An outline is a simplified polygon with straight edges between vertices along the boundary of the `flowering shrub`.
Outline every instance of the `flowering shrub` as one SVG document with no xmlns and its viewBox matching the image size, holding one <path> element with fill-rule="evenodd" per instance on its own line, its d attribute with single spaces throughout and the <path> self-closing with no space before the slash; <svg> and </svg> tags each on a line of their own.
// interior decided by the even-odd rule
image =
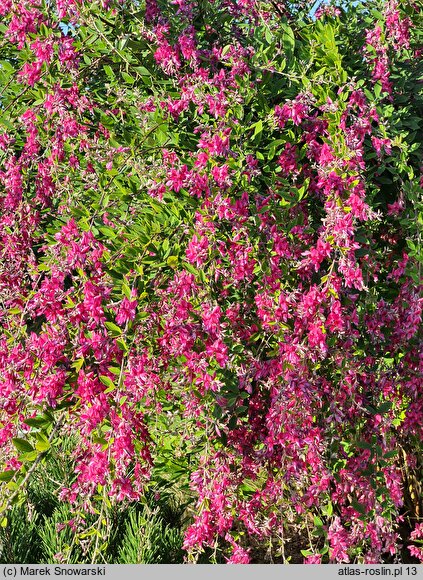
<svg viewBox="0 0 423 580">
<path fill-rule="evenodd" d="M 2 526 L 7 528 L 10 508 L 26 502 L 26 487 L 45 462 L 61 455 L 64 441 L 74 441 L 69 454 L 74 473 L 56 493 L 76 514 L 89 513 L 94 562 L 100 556 L 113 509 L 173 486 L 195 502 L 183 544 L 188 562 L 203 558 L 234 563 L 290 560 L 295 541 L 307 563 L 401 561 L 403 544 L 419 559 L 422 509 L 419 487 L 422 412 L 419 337 L 422 303 L 420 292 L 421 162 L 421 121 L 419 3 L 406 0 L 320 7 L 313 19 L 301 2 L 161 0 L 156 1 L 0 0 L 0 321 L 0 413 Z M 76 538 L 88 541 L 83 517 Z"/>
</svg>

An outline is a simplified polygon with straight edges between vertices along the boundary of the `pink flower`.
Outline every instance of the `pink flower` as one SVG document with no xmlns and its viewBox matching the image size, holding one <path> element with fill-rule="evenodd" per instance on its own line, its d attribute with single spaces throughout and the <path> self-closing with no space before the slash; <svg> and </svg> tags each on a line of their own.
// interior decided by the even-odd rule
<svg viewBox="0 0 423 580">
<path fill-rule="evenodd" d="M 385 9 L 386 27 L 388 34 L 388 38 L 393 41 L 393 45 L 394 49 L 399 50 L 403 48 L 408 49 L 410 46 L 410 36 L 409 31 L 411 24 L 411 20 L 407 17 L 400 19 L 399 2 L 396 0 L 389 0 L 386 5 Z"/>
<path fill-rule="evenodd" d="M 392 150 L 391 145 L 391 140 L 386 138 L 380 138 L 373 136 L 372 135 L 371 139 L 373 146 L 375 149 L 379 158 L 381 156 L 382 148 L 383 148 L 386 153 L 390 154 Z"/>
<path fill-rule="evenodd" d="M 181 52 L 184 58 L 189 61 L 195 60 L 197 56 L 196 50 L 195 31 L 193 27 L 184 34 L 178 37 L 178 41 Z"/>
<path fill-rule="evenodd" d="M 279 157 L 278 163 L 283 170 L 286 174 L 298 172 L 297 161 L 297 157 L 296 155 L 297 151 L 296 146 L 290 143 L 286 143 L 283 151 Z"/>
<path fill-rule="evenodd" d="M 336 515 L 328 530 L 327 536 L 331 546 L 330 556 L 331 561 L 348 563 L 350 559 L 347 552 L 349 545 L 349 536 L 347 531 L 342 525 L 339 517 Z"/>
<path fill-rule="evenodd" d="M 324 166 L 328 165 L 333 161 L 334 157 L 333 151 L 329 145 L 325 143 L 321 146 L 319 158 L 319 163 Z"/>
<path fill-rule="evenodd" d="M 230 557 L 227 561 L 228 564 L 250 564 L 250 558 L 247 550 L 238 545 L 234 541 L 232 544 L 232 553 Z"/>
<path fill-rule="evenodd" d="M 341 10 L 338 8 L 334 6 L 329 6 L 325 4 L 318 8 L 315 13 L 315 18 L 320 20 L 323 16 L 336 17 L 341 15 Z M 315 562 L 318 563 L 320 562 Z"/>
<path fill-rule="evenodd" d="M 35 61 L 33 62 L 28 62 L 24 64 L 18 76 L 20 81 L 28 83 L 28 85 L 32 86 L 41 79 L 41 74 L 43 61 Z"/>
<path fill-rule="evenodd" d="M 214 527 L 212 521 L 212 516 L 211 512 L 207 510 L 203 510 L 196 518 L 195 523 L 188 527 L 187 531 L 185 533 L 183 548 L 189 550 L 195 547 L 197 548 L 209 543 L 212 539 L 214 534 Z M 194 473 L 192 477 L 196 477 Z"/>
<path fill-rule="evenodd" d="M 308 251 L 304 252 L 303 255 L 308 256 L 308 260 L 313 264 L 316 272 L 318 271 L 322 262 L 331 255 L 332 251 L 331 245 L 327 242 L 323 241 L 323 239 L 319 238 L 315 247 L 313 247 Z"/>
<path fill-rule="evenodd" d="M 321 564 L 322 557 L 321 554 L 314 554 L 307 556 L 304 560 L 304 564 Z"/>
<path fill-rule="evenodd" d="M 188 261 L 198 267 L 204 264 L 207 259 L 208 255 L 209 242 L 207 236 L 200 236 L 200 237 L 196 234 L 194 234 L 186 250 L 186 256 Z"/>
<path fill-rule="evenodd" d="M 323 325 L 318 322 L 310 325 L 308 333 L 308 340 L 310 347 L 318 347 L 323 353 L 327 352 L 326 338 L 326 334 L 324 331 Z"/>
<path fill-rule="evenodd" d="M 416 545 L 412 545 L 407 547 L 411 555 L 419 560 L 423 563 L 423 548 L 415 546 Z"/>
<path fill-rule="evenodd" d="M 207 304 L 203 304 L 201 316 L 205 330 L 211 334 L 217 334 L 220 330 L 220 321 L 222 314 L 221 308 L 218 305 L 212 308 Z"/>
<path fill-rule="evenodd" d="M 74 45 L 74 39 L 70 37 L 63 37 L 60 39 L 58 57 L 59 55 L 59 61 L 69 69 L 74 68 L 78 65 L 79 61 L 78 53 Z"/>
<path fill-rule="evenodd" d="M 362 196 L 357 193 L 353 192 L 350 196 L 347 201 L 347 206 L 351 208 L 351 212 L 353 216 L 360 220 L 365 221 L 369 218 L 369 207 L 365 201 L 363 200 Z"/>
<path fill-rule="evenodd" d="M 122 501 L 126 499 L 132 501 L 140 499 L 140 493 L 134 489 L 128 477 L 122 477 L 124 478 L 114 479 L 111 490 L 111 494 L 116 497 L 117 501 Z"/>
<path fill-rule="evenodd" d="M 401 195 L 394 203 L 390 204 L 388 204 L 388 215 L 398 215 L 403 211 L 405 207 L 405 203 L 404 199 Z"/>
<path fill-rule="evenodd" d="M 206 346 L 206 351 L 207 355 L 215 358 L 221 368 L 225 367 L 229 359 L 228 353 L 228 349 L 225 343 L 221 339 L 217 339 L 212 343 Z"/>
<path fill-rule="evenodd" d="M 116 323 L 119 325 L 123 325 L 129 321 L 134 320 L 137 306 L 137 300 L 130 300 L 126 297 L 124 297 L 120 304 L 116 318 Z"/>
<path fill-rule="evenodd" d="M 232 183 L 232 181 L 229 176 L 229 168 L 227 164 L 220 166 L 214 166 L 211 172 L 213 177 L 217 184 L 221 188 L 225 188 L 229 187 Z"/>
<path fill-rule="evenodd" d="M 209 156 L 206 152 L 202 151 L 201 151 L 197 153 L 196 157 L 195 166 L 201 168 L 206 166 L 209 158 Z"/>
<path fill-rule="evenodd" d="M 418 539 L 423 538 L 423 522 L 416 524 L 416 525 L 414 529 L 411 533 L 410 535 L 410 539 Z"/>
<path fill-rule="evenodd" d="M 167 74 L 171 75 L 177 72 L 181 65 L 180 59 L 177 50 L 171 47 L 165 38 L 161 38 L 159 46 L 154 54 L 154 57 L 156 61 L 163 69 Z"/>
<path fill-rule="evenodd" d="M 331 303 L 330 313 L 326 321 L 326 325 L 329 330 L 333 332 L 336 331 L 342 331 L 344 328 L 344 321 L 342 315 L 341 304 L 339 300 L 336 300 Z"/>
<path fill-rule="evenodd" d="M 106 452 L 96 451 L 92 450 L 91 452 L 87 451 L 86 453 L 86 457 L 80 461 L 79 465 L 76 467 L 75 472 L 78 473 L 78 481 L 82 482 L 105 485 L 106 481 L 106 477 L 108 470 L 108 461 Z"/>
<path fill-rule="evenodd" d="M 31 49 L 34 53 L 38 62 L 42 63 L 46 62 L 47 63 L 51 62 L 53 55 L 53 44 L 51 39 L 43 40 L 38 38 L 30 44 Z"/>
</svg>

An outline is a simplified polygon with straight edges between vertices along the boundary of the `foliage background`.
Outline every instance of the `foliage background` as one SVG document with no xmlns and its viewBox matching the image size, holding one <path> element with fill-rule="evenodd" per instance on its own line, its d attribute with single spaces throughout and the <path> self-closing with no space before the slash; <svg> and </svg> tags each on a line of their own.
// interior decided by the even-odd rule
<svg viewBox="0 0 423 580">
<path fill-rule="evenodd" d="M 421 317 L 421 4 L 410 1 L 370 2 L 320 8 L 311 18 L 308 3 L 251 1 L 103 2 L 0 0 L 0 255 L 0 375 L 2 560 L 75 561 L 231 561 L 381 562 L 421 557 L 421 380 L 419 328 Z"/>
</svg>

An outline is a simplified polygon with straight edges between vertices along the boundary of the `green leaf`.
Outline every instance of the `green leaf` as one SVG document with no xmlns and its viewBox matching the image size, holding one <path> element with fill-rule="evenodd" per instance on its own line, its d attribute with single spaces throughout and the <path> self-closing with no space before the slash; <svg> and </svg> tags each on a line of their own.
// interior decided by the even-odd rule
<svg viewBox="0 0 423 580">
<path fill-rule="evenodd" d="M 51 423 L 52 422 L 45 417 L 43 416 L 37 416 L 37 417 L 25 419 L 24 421 L 28 426 L 37 427 L 35 428 L 43 427 Z"/>
<path fill-rule="evenodd" d="M 19 460 L 22 462 L 32 462 L 36 460 L 39 454 L 40 453 L 36 450 L 32 450 L 34 451 L 29 451 L 24 453 L 19 456 Z"/>
<path fill-rule="evenodd" d="M 105 226 L 99 226 L 99 231 L 103 234 L 109 239 L 113 239 L 116 238 L 117 234 L 116 233 L 112 228 Z"/>
<path fill-rule="evenodd" d="M 281 25 L 281 29 L 284 31 L 282 35 L 282 39 L 285 51 L 286 51 L 288 59 L 289 59 L 293 56 L 295 48 L 295 36 L 293 31 L 291 27 L 285 23 Z"/>
<path fill-rule="evenodd" d="M 134 70 L 142 76 L 147 77 L 151 77 L 151 74 L 149 70 L 143 66 L 136 66 L 138 67 L 134 67 Z"/>
<path fill-rule="evenodd" d="M 370 443 L 362 440 L 357 442 L 357 447 L 359 447 L 361 449 L 365 449 L 369 450 L 373 448 L 373 445 Z"/>
<path fill-rule="evenodd" d="M 104 65 L 103 68 L 106 73 L 106 74 L 109 78 L 114 80 L 115 79 L 115 75 L 112 68 L 108 65 Z"/>
<path fill-rule="evenodd" d="M 7 470 L 5 471 L 0 473 L 0 481 L 4 482 L 8 482 L 12 480 L 16 472 L 17 471 L 11 470 Z"/>
<path fill-rule="evenodd" d="M 333 506 L 331 502 L 329 502 L 327 506 L 322 507 L 322 512 L 325 516 L 330 517 L 333 515 Z"/>
<path fill-rule="evenodd" d="M 127 345 L 124 339 L 122 338 L 117 338 L 116 341 L 117 346 L 124 352 L 126 353 L 129 350 Z"/>
<path fill-rule="evenodd" d="M 171 268 L 175 270 L 178 264 L 178 257 L 172 255 L 167 258 L 167 265 Z"/>
<path fill-rule="evenodd" d="M 320 528 L 324 526 L 323 522 L 318 516 L 314 516 L 313 520 L 314 522 L 315 527 Z"/>
<path fill-rule="evenodd" d="M 110 377 L 102 375 L 99 377 L 101 382 L 106 386 L 114 390 L 115 386 L 113 382 Z"/>
<path fill-rule="evenodd" d="M 93 443 L 96 444 L 103 445 L 101 446 L 106 447 L 108 446 L 108 442 L 105 438 L 97 436 L 94 436 L 92 439 Z"/>
<path fill-rule="evenodd" d="M 265 32 L 265 38 L 268 43 L 271 44 L 273 40 L 273 37 L 271 32 L 268 27 L 266 27 Z"/>
<path fill-rule="evenodd" d="M 106 328 L 110 331 L 113 337 L 121 336 L 122 332 L 122 329 L 114 323 L 112 322 L 106 321 L 105 324 Z"/>
<path fill-rule="evenodd" d="M 135 79 L 132 76 L 125 72 L 122 72 L 122 76 L 127 83 L 129 84 L 133 84 L 135 83 Z"/>
<path fill-rule="evenodd" d="M 41 438 L 36 441 L 35 446 L 36 450 L 37 450 L 40 452 L 44 452 L 50 449 L 50 443 L 47 439 L 43 438 L 42 440 Z"/>
<path fill-rule="evenodd" d="M 389 459 L 397 456 L 398 455 L 398 451 L 396 450 L 392 450 L 388 452 L 382 456 L 386 459 Z"/>
<path fill-rule="evenodd" d="M 123 282 L 122 285 L 122 292 L 124 295 L 128 300 L 131 299 L 131 292 L 130 288 L 126 282 Z M 121 333 L 122 332 L 118 333 L 121 334 Z M 118 326 L 117 328 L 119 328 Z"/>
<path fill-rule="evenodd" d="M 379 414 L 383 414 L 389 411 L 392 407 L 392 402 L 390 401 L 386 401 L 379 406 L 378 405 L 377 412 Z"/>
<path fill-rule="evenodd" d="M 258 122 L 253 125 L 255 127 L 253 137 L 254 138 L 261 133 L 262 133 L 263 129 L 263 123 L 260 119 Z"/>
<path fill-rule="evenodd" d="M 366 513 L 366 506 L 353 499 L 351 503 L 352 503 L 352 507 L 359 513 L 363 515 Z"/>
<path fill-rule="evenodd" d="M 73 362 L 71 366 L 75 369 L 76 372 L 80 372 L 79 371 L 82 367 L 84 363 L 84 358 L 80 358 Z"/>
<path fill-rule="evenodd" d="M 13 438 L 12 440 L 13 444 L 18 451 L 23 452 L 30 452 L 34 450 L 34 449 L 30 443 L 26 440 L 21 438 Z"/>
</svg>

